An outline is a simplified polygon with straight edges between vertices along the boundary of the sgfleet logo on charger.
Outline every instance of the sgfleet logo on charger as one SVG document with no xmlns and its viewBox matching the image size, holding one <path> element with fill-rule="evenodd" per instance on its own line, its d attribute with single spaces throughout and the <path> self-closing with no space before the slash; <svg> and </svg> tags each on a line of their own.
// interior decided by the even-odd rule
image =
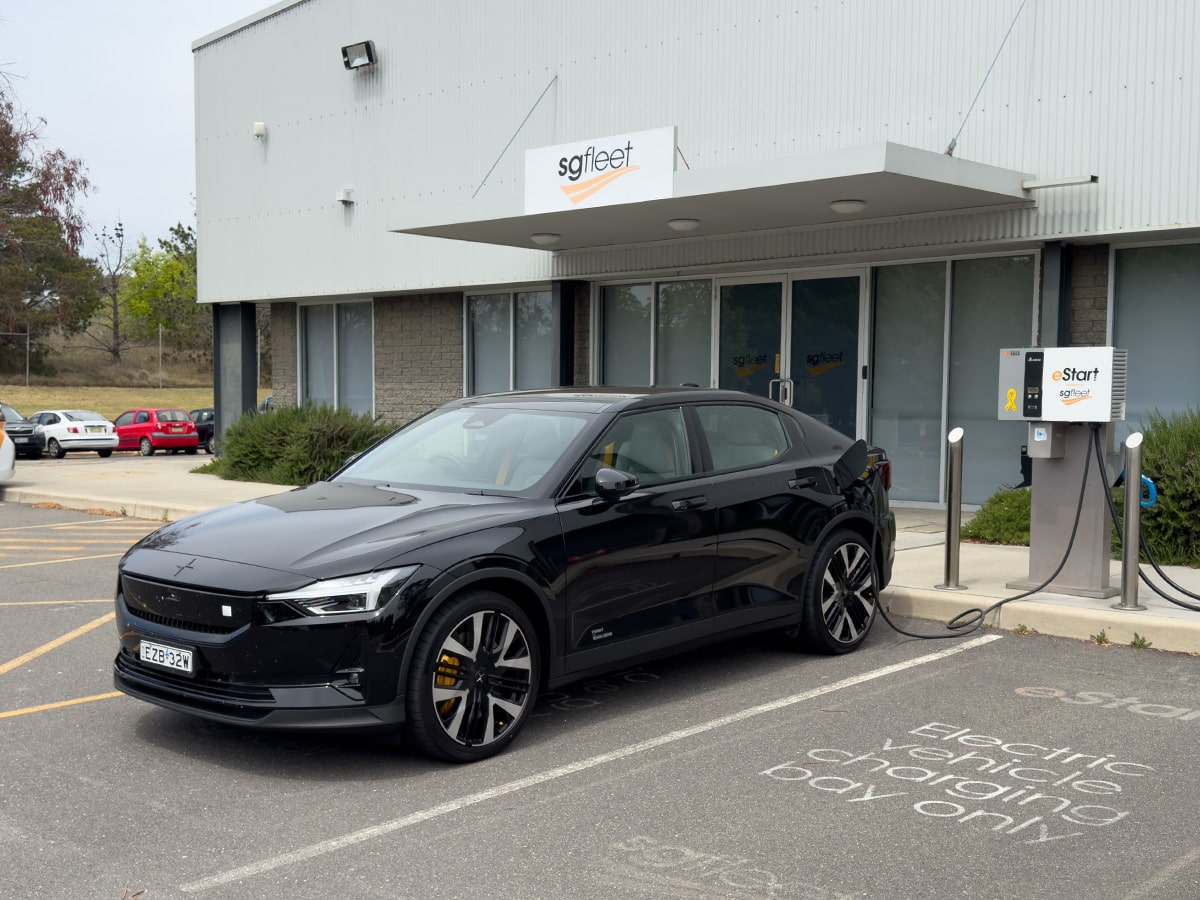
<svg viewBox="0 0 1200 900">
<path fill-rule="evenodd" d="M 525 214 L 533 214 L 667 198 L 672 197 L 675 153 L 675 127 L 586 140 L 527 151 L 525 157 Z"/>
<path fill-rule="evenodd" d="M 1064 405 L 1071 406 L 1090 399 L 1094 396 L 1093 386 L 1098 383 L 1101 371 L 1098 366 L 1088 369 L 1066 366 L 1052 372 L 1050 376 L 1053 382 L 1060 384 L 1057 396 Z"/>
</svg>

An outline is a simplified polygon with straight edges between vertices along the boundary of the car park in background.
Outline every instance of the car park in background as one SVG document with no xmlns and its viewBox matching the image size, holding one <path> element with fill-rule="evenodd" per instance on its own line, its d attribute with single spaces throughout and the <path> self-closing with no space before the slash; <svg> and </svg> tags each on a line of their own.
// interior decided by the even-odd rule
<svg viewBox="0 0 1200 900">
<path fill-rule="evenodd" d="M 148 535 L 122 559 L 117 588 L 115 686 L 148 702 L 224 722 L 263 728 L 399 728 L 429 755 L 460 762 L 482 759 L 506 747 L 530 716 L 539 690 L 734 635 L 781 628 L 823 654 L 852 652 L 866 639 L 893 566 L 896 526 L 888 504 L 890 463 L 884 455 L 787 406 L 734 391 L 666 388 L 584 388 L 500 394 L 452 401 L 365 451 L 325 482 L 191 516 Z"/>
<path fill-rule="evenodd" d="M 29 417 L 36 426 L 44 441 L 47 454 L 57 459 L 63 459 L 68 452 L 95 451 L 102 457 L 109 457 L 118 445 L 118 438 L 112 423 L 97 413 L 85 410 L 59 409 L 40 411 Z"/>
<path fill-rule="evenodd" d="M 160 449 L 175 452 L 181 449 L 190 454 L 197 453 L 199 442 L 196 426 L 187 412 L 181 409 L 148 407 L 127 410 L 113 421 L 119 440 L 117 450 L 135 450 L 144 456 L 150 456 Z"/>
<path fill-rule="evenodd" d="M 12 442 L 16 456 L 24 456 L 30 458 L 41 458 L 45 444 L 45 438 L 36 427 L 36 423 L 24 417 L 16 410 L 7 404 L 0 402 L 0 415 L 4 420 L 4 427 Z"/>
<path fill-rule="evenodd" d="M 192 410 L 189 414 L 196 427 L 198 435 L 199 447 L 211 454 L 215 454 L 215 408 L 201 408 Z"/>
</svg>

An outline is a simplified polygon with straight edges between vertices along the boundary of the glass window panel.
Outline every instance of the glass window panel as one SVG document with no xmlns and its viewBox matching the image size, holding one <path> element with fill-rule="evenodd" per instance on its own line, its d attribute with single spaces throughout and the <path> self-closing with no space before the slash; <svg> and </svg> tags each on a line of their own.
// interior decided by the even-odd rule
<svg viewBox="0 0 1200 900">
<path fill-rule="evenodd" d="M 703 405 L 695 408 L 711 454 L 714 469 L 718 471 L 745 467 L 770 462 L 785 451 L 789 445 L 785 430 L 777 414 L 756 407 L 735 405 Z"/>
<path fill-rule="evenodd" d="M 657 305 L 655 384 L 671 386 L 685 384 L 695 384 L 706 388 L 711 382 L 712 284 L 707 280 L 659 283 Z"/>
<path fill-rule="evenodd" d="M 650 284 L 605 286 L 601 292 L 601 315 L 602 349 L 600 383 L 608 385 L 649 385 L 651 360 L 650 337 L 651 333 L 650 308 L 652 290 Z"/>
<path fill-rule="evenodd" d="M 372 302 L 341 304 L 337 305 L 337 373 L 337 389 L 339 406 L 361 414 L 371 414 L 373 407 L 373 347 Z"/>
<path fill-rule="evenodd" d="M 468 297 L 469 341 L 468 353 L 469 375 L 468 391 L 471 395 L 510 390 L 510 299 L 508 294 L 474 296 Z"/>
<path fill-rule="evenodd" d="M 1027 347 L 1031 342 L 1035 270 L 1033 255 L 955 261 L 953 265 L 947 428 L 964 428 L 963 478 L 962 489 L 965 503 L 981 504 L 1003 486 L 1011 487 L 1021 482 L 1021 447 L 1028 442 L 1028 427 L 1023 421 L 997 421 L 995 398 L 997 389 L 999 350 L 1005 347 Z"/>
<path fill-rule="evenodd" d="M 881 267 L 875 270 L 875 307 L 871 420 L 871 441 L 886 450 L 893 463 L 893 499 L 938 501 L 940 489 L 941 424 L 946 265 L 940 262 Z"/>
<path fill-rule="evenodd" d="M 516 312 L 516 362 L 515 383 L 516 389 L 531 389 L 551 387 L 557 384 L 555 369 L 555 332 L 556 320 L 551 292 L 547 291 L 519 293 L 515 294 Z"/>
<path fill-rule="evenodd" d="M 858 360 L 860 283 L 858 276 L 796 280 L 792 282 L 792 312 L 790 376 L 793 382 L 793 406 L 848 436 L 856 436 L 858 386 L 859 382 Z"/>
<path fill-rule="evenodd" d="M 777 281 L 768 282 L 720 285 L 720 341 L 718 361 L 719 387 L 744 391 L 762 396 L 770 396 L 770 383 L 780 376 L 780 355 L 782 328 L 782 285 Z"/>
<path fill-rule="evenodd" d="M 303 380 L 303 395 L 301 399 L 304 404 L 333 406 L 335 402 L 334 383 L 334 310 L 331 304 L 300 306 L 301 328 L 301 345 Z"/>
<path fill-rule="evenodd" d="M 691 474 L 692 468 L 681 408 L 676 408 L 621 416 L 589 452 L 568 494 L 593 493 L 596 473 L 602 467 L 615 468 L 635 476 L 640 485 L 650 485 Z"/>
<path fill-rule="evenodd" d="M 1126 420 L 1117 427 L 1122 441 L 1130 432 L 1143 429 L 1147 414 L 1155 409 L 1164 414 L 1196 406 L 1200 395 L 1200 358 L 1195 350 L 1200 329 L 1200 243 L 1125 249 L 1116 251 L 1114 287 L 1113 346 L 1128 350 L 1128 372 Z"/>
</svg>

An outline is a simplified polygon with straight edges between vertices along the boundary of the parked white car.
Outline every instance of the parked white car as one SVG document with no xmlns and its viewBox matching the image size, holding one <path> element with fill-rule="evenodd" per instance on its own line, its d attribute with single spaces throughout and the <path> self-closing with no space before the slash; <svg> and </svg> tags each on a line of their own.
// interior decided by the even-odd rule
<svg viewBox="0 0 1200 900">
<path fill-rule="evenodd" d="M 15 475 L 15 445 L 9 436 L 3 432 L 3 418 L 0 414 L 0 482 L 8 481 Z"/>
<path fill-rule="evenodd" d="M 70 451 L 95 451 L 102 457 L 109 457 L 118 444 L 119 438 L 112 423 L 97 413 L 84 410 L 59 409 L 41 411 L 28 417 L 45 436 L 45 453 L 60 460 Z"/>
</svg>

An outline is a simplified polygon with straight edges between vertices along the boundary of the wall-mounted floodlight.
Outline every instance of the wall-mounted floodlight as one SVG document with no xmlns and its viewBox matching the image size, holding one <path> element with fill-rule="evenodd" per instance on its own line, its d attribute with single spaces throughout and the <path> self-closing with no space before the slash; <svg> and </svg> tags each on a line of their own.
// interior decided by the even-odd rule
<svg viewBox="0 0 1200 900">
<path fill-rule="evenodd" d="M 265 138 L 267 134 L 267 128 L 266 123 L 258 121 L 253 123 L 252 133 L 255 138 Z"/>
<path fill-rule="evenodd" d="M 376 64 L 376 55 L 373 41 L 369 40 L 348 45 L 341 48 L 343 62 L 346 69 L 355 69 Z"/>
</svg>

